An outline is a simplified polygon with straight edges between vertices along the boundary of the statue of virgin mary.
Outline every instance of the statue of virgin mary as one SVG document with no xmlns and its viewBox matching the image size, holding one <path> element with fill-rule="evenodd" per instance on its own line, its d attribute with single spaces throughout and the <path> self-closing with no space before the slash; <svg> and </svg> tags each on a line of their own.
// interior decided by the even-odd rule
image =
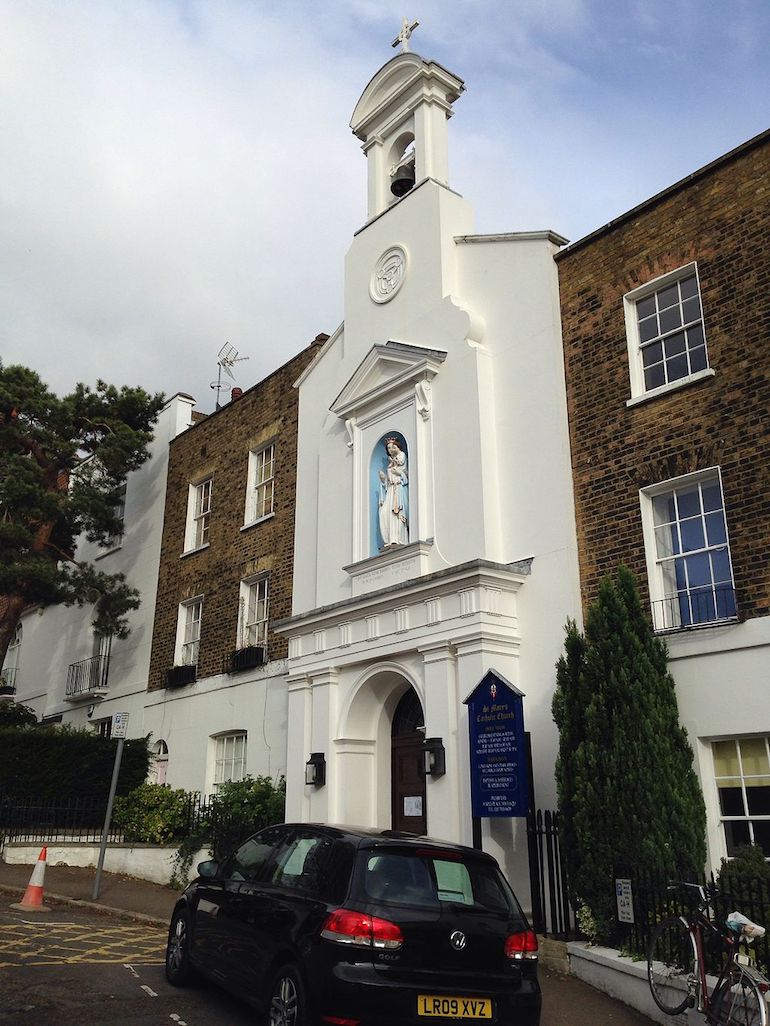
<svg viewBox="0 0 770 1026">
<path fill-rule="evenodd" d="M 387 469 L 379 471 L 380 486 L 378 499 L 380 532 L 383 540 L 381 551 L 394 547 L 409 544 L 408 515 L 408 472 L 406 455 L 402 450 L 399 442 L 394 436 L 384 440 L 387 454 Z"/>
</svg>

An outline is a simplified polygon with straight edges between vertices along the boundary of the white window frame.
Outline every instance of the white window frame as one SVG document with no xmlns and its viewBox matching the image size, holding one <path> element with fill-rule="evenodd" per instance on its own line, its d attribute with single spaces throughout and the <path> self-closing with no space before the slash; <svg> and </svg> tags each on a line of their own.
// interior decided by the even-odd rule
<svg viewBox="0 0 770 1026">
<path fill-rule="evenodd" d="M 179 604 L 174 666 L 187 665 L 197 666 L 198 662 L 203 608 L 203 595 L 193 598 Z"/>
<path fill-rule="evenodd" d="M 16 680 L 20 663 L 21 648 L 23 637 L 23 627 L 20 621 L 15 628 L 7 649 L 5 658 L 0 671 L 0 686 L 16 687 Z"/>
<path fill-rule="evenodd" d="M 729 536 L 720 467 L 713 467 L 666 481 L 640 490 L 640 503 L 654 629 L 659 632 L 712 626 L 736 620 L 735 591 Z M 671 585 L 672 576 L 677 576 L 676 560 L 686 561 L 688 555 L 693 557 L 704 553 L 709 555 L 714 616 L 707 619 L 701 615 L 706 609 L 700 599 L 708 600 L 707 585 L 684 583 Z M 700 513 L 695 517 L 680 517 L 678 497 L 676 520 L 655 525 L 654 500 L 669 493 L 685 493 L 698 485 Z M 672 552 L 661 555 L 658 550 L 656 526 L 664 539 L 666 526 L 676 524 L 677 538 L 681 537 L 681 525 L 697 519 L 703 521 L 704 545 L 698 549 L 672 544 Z M 714 484 L 719 487 L 724 528 L 724 541 L 708 542 L 709 514 L 716 514 L 716 510 L 703 511 L 703 487 Z M 729 583 L 714 579 L 712 553 L 726 552 L 730 576 Z M 686 607 L 681 606 L 682 601 L 687 603 Z M 725 607 L 732 607 L 727 613 Z"/>
<path fill-rule="evenodd" d="M 197 483 L 193 483 L 189 485 L 184 545 L 184 554 L 201 550 L 209 546 L 209 533 L 211 513 L 211 503 L 213 487 L 213 477 L 209 476 Z"/>
<path fill-rule="evenodd" d="M 164 739 L 160 739 L 151 747 L 151 753 L 150 764 L 148 770 L 148 783 L 159 785 L 165 785 L 167 782 L 169 758 L 169 749 L 167 743 Z"/>
<path fill-rule="evenodd" d="M 267 649 L 267 632 L 269 620 L 269 580 L 267 575 L 263 574 L 244 579 L 240 583 L 238 632 L 235 646 L 238 650 L 252 646 L 261 646 Z M 258 616 L 261 611 L 265 616 Z M 260 600 L 263 606 L 260 610 Z"/>
<path fill-rule="evenodd" d="M 714 375 L 714 370 L 709 366 L 708 345 L 706 337 L 701 288 L 697 264 L 693 262 L 652 280 L 626 294 L 623 298 L 630 375 L 631 397 L 627 402 L 627 406 L 632 406 Z M 670 381 L 648 390 L 645 383 L 642 352 L 648 343 L 641 342 L 637 312 L 637 307 L 639 302 L 668 287 L 693 275 L 695 276 L 700 306 L 700 324 L 703 332 L 706 367 Z M 674 333 L 676 329 L 659 337 Z M 699 322 L 693 321 L 687 323 L 693 325 Z"/>
<path fill-rule="evenodd" d="M 107 740 L 111 739 L 112 721 L 112 717 L 106 717 L 91 722 L 91 726 L 92 730 L 101 737 Z"/>
<path fill-rule="evenodd" d="M 753 813 L 749 809 L 749 797 L 746 789 L 758 785 L 770 787 L 770 773 L 751 774 L 745 771 L 742 743 L 764 741 L 766 759 L 770 762 L 770 736 L 740 736 L 725 738 L 712 742 L 712 753 L 714 777 L 719 805 L 719 816 L 727 854 L 732 855 L 729 844 L 726 824 L 735 823 L 746 823 L 748 827 L 748 841 L 752 844 L 756 843 L 754 824 L 758 822 L 770 823 L 770 814 Z M 720 781 L 739 781 L 744 814 L 739 815 L 723 813 L 720 791 Z M 715 746 L 716 744 L 733 743 L 739 771 L 735 774 L 717 775 Z M 746 842 L 739 839 L 735 846 Z"/>
<path fill-rule="evenodd" d="M 106 540 L 105 549 L 111 551 L 121 546 L 125 530 L 126 497 L 127 491 L 127 481 L 124 480 L 118 488 L 119 500 L 114 510 L 115 516 L 120 520 L 120 530 Z"/>
<path fill-rule="evenodd" d="M 225 782 L 238 781 L 244 779 L 247 774 L 248 734 L 247 730 L 234 730 L 212 736 L 212 792 L 217 793 Z"/>
<path fill-rule="evenodd" d="M 249 451 L 247 479 L 247 486 L 244 519 L 244 527 L 248 527 L 274 516 L 275 480 L 275 442 L 271 443 Z"/>
</svg>

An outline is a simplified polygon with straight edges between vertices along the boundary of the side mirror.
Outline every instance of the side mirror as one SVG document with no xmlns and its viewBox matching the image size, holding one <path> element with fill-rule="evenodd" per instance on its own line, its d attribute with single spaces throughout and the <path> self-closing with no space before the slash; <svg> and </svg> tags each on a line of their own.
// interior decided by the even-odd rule
<svg viewBox="0 0 770 1026">
<path fill-rule="evenodd" d="M 209 879 L 215 877 L 218 872 L 220 864 L 218 860 L 210 860 L 199 863 L 197 867 L 197 871 L 199 876 L 205 879 Z"/>
</svg>

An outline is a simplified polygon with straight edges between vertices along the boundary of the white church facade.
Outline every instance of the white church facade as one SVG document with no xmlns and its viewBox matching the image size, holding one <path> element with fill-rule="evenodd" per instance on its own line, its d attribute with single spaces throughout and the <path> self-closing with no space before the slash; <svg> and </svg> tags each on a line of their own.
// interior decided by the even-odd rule
<svg viewBox="0 0 770 1026">
<path fill-rule="evenodd" d="M 526 728 L 531 736 L 534 800 L 539 806 L 555 806 L 554 763 L 558 739 L 551 715 L 551 699 L 566 617 L 580 618 L 580 605 L 555 254 L 565 241 L 550 230 L 477 236 L 470 204 L 449 187 L 447 122 L 465 86 L 442 66 L 405 50 L 386 64 L 366 86 L 350 125 L 362 144 L 368 167 L 368 219 L 353 240 L 346 260 L 344 321 L 300 379 L 296 522 L 292 616 L 275 625 L 289 640 L 287 819 L 351 823 L 417 831 L 472 843 L 467 698 L 491 669 L 522 692 Z M 526 833 L 523 819 L 483 819 L 482 843 L 504 863 L 515 885 L 526 888 Z M 423 772 L 427 740 L 441 755 L 444 772 Z"/>
</svg>

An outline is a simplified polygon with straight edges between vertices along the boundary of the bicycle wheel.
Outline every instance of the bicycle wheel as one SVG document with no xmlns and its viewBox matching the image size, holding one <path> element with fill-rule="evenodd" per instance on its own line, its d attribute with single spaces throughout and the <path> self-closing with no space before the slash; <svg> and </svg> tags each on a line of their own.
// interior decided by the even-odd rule
<svg viewBox="0 0 770 1026">
<path fill-rule="evenodd" d="M 766 1020 L 765 1008 L 762 995 L 756 982 L 744 973 L 740 973 L 737 977 L 725 981 L 712 997 L 712 1022 L 721 1026 L 765 1026 Z"/>
<path fill-rule="evenodd" d="M 648 950 L 647 974 L 651 993 L 658 1007 L 665 1013 L 672 1016 L 678 1014 L 690 1005 L 696 979 L 695 952 L 694 944 L 685 920 L 679 917 L 671 917 L 661 922 L 652 934 Z"/>
</svg>

